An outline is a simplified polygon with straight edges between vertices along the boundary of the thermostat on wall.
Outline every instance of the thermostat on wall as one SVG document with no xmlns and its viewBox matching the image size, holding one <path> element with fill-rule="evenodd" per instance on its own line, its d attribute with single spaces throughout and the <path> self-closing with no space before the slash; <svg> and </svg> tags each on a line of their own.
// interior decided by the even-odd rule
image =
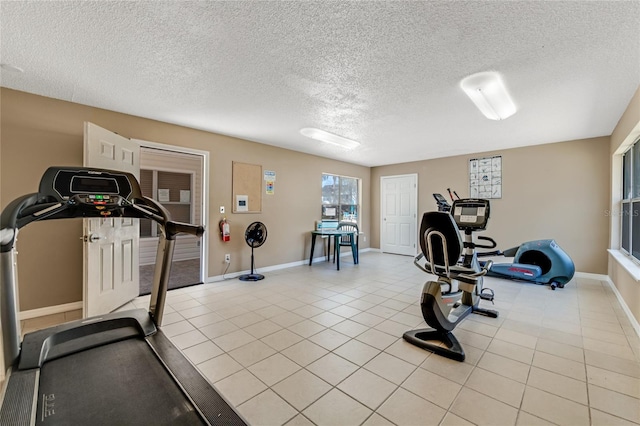
<svg viewBox="0 0 640 426">
<path fill-rule="evenodd" d="M 236 211 L 239 212 L 247 212 L 248 210 L 248 195 L 236 195 Z"/>
</svg>

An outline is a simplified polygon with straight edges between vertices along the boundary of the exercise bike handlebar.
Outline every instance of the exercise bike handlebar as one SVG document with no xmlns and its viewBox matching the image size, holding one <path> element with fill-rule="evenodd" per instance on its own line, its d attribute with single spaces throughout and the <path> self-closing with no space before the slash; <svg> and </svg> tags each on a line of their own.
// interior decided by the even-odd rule
<svg viewBox="0 0 640 426">
<path fill-rule="evenodd" d="M 461 273 L 456 275 L 456 278 L 459 277 L 470 279 L 472 280 L 482 276 L 486 275 L 493 264 L 493 261 L 489 260 L 484 263 L 484 265 L 480 271 L 471 273 Z M 427 269 L 418 262 L 425 257 L 423 253 L 419 253 L 414 259 L 414 265 L 420 269 L 425 273 L 432 274 L 433 272 Z M 430 265 L 432 263 L 426 262 Z"/>
</svg>

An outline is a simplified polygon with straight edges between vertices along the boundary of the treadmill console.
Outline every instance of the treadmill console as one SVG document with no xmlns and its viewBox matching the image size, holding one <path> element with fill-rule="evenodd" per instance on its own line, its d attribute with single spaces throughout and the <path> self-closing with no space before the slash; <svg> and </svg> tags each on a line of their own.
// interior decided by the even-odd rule
<svg viewBox="0 0 640 426">
<path fill-rule="evenodd" d="M 89 195 L 102 196 L 99 198 L 92 198 L 101 200 L 105 199 L 109 200 L 111 196 L 118 196 L 127 199 L 141 192 L 134 176 L 125 172 L 116 172 L 97 169 L 81 168 L 71 168 L 51 167 L 46 171 L 41 180 L 39 191 L 40 194 L 52 196 L 60 201 L 68 200 L 77 195 L 84 194 Z"/>
<path fill-rule="evenodd" d="M 70 167 L 49 167 L 40 181 L 39 194 L 48 198 L 74 206 L 84 212 L 83 216 L 119 216 L 117 210 L 129 204 L 130 200 L 142 197 L 138 182 L 134 176 L 126 172 L 122 172 L 80 167 L 76 168 Z M 47 209 L 34 215 L 47 213 Z"/>
<path fill-rule="evenodd" d="M 98 211 L 115 209 L 123 206 L 125 199 L 118 195 L 99 194 L 91 193 L 92 194 L 82 193 L 73 196 L 70 201 L 75 204 L 81 205 L 86 208 L 98 210 Z"/>
<path fill-rule="evenodd" d="M 452 214 L 456 223 L 461 230 L 484 230 L 486 227 L 488 222 L 490 211 L 490 207 L 489 200 L 483 199 L 460 199 L 454 201 L 452 207 Z"/>
</svg>

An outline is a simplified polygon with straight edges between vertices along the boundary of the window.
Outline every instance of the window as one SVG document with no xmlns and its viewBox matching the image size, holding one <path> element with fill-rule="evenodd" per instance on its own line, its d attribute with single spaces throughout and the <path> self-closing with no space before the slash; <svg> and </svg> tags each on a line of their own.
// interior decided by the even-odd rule
<svg viewBox="0 0 640 426">
<path fill-rule="evenodd" d="M 359 222 L 360 183 L 360 179 L 356 178 L 327 174 L 322 174 L 322 219 L 333 219 L 341 221 Z"/>
<path fill-rule="evenodd" d="M 640 141 L 636 141 L 632 147 L 627 152 L 623 154 L 622 181 L 622 189 L 623 191 L 620 211 L 621 217 L 621 249 L 640 261 Z"/>
</svg>

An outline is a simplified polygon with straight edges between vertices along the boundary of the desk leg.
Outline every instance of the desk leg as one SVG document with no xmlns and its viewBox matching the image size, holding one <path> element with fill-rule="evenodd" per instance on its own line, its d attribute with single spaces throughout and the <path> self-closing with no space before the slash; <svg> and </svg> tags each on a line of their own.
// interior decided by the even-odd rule
<svg viewBox="0 0 640 426">
<path fill-rule="evenodd" d="M 312 234 L 311 248 L 310 252 L 310 256 L 309 265 L 311 266 L 313 261 L 313 257 L 315 245 L 316 239 L 316 234 Z"/>
<path fill-rule="evenodd" d="M 333 236 L 334 240 L 333 261 L 333 263 L 336 263 L 336 252 L 338 245 L 338 239 L 337 241 L 338 236 Z M 331 238 L 330 236 L 329 238 Z"/>
</svg>

